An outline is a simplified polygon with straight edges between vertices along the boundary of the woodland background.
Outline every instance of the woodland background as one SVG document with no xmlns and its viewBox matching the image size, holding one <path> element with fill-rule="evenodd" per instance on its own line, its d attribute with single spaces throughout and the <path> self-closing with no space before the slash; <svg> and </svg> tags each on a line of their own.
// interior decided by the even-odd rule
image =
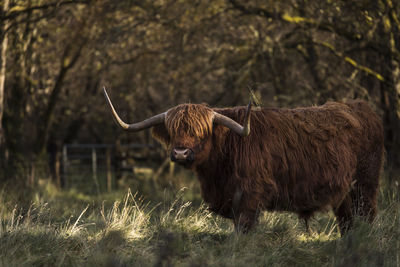
<svg viewBox="0 0 400 267">
<path fill-rule="evenodd" d="M 104 84 L 109 90 L 112 98 L 124 118 L 129 121 L 138 121 L 184 102 L 200 103 L 205 102 L 212 106 L 246 105 L 249 87 L 254 90 L 264 106 L 291 107 L 322 104 L 329 100 L 345 101 L 349 99 L 359 98 L 367 100 L 382 117 L 385 127 L 385 144 L 387 152 L 387 165 L 389 170 L 398 169 L 400 160 L 400 4 L 398 0 L 362 1 L 308 1 L 304 0 L 262 1 L 219 0 L 215 1 L 171 1 L 51 0 L 2 0 L 1 24 L 0 91 L 0 180 L 21 179 L 35 183 L 35 178 L 28 176 L 37 171 L 34 164 L 45 156 L 50 149 L 60 149 L 64 143 L 104 143 L 151 142 L 148 133 L 128 135 L 116 127 L 105 104 L 101 89 Z"/>
<path fill-rule="evenodd" d="M 400 235 L 399 223 L 400 151 L 400 2 L 396 0 L 361 0 L 357 1 L 263 0 L 190 0 L 0 0 L 0 174 L 1 196 L 0 253 L 9 257 L 0 262 L 5 265 L 87 264 L 86 259 L 94 265 L 109 247 L 125 246 L 121 253 L 130 252 L 100 262 L 128 264 L 141 259 L 144 264 L 151 253 L 154 264 L 178 263 L 187 256 L 200 265 L 208 259 L 215 264 L 226 262 L 234 264 L 238 258 L 220 258 L 236 251 L 243 259 L 242 263 L 266 264 L 278 259 L 287 264 L 297 263 L 339 265 L 360 260 L 366 251 L 372 255 L 367 265 L 381 264 L 384 257 L 390 257 L 389 263 L 399 266 L 399 241 L 389 239 Z M 52 173 L 65 144 L 93 143 L 100 144 L 155 144 L 148 131 L 132 134 L 125 133 L 115 125 L 101 92 L 103 85 L 107 88 L 117 110 L 127 122 L 139 121 L 181 103 L 207 103 L 213 107 L 244 105 L 248 102 L 250 87 L 263 106 L 292 107 L 322 104 L 329 100 L 342 101 L 357 98 L 366 100 L 382 118 L 385 130 L 386 161 L 381 192 L 381 223 L 371 230 L 363 228 L 343 241 L 336 242 L 338 235 L 316 236 L 307 244 L 286 236 L 301 236 L 296 219 L 271 215 L 263 218 L 268 224 L 251 237 L 233 237 L 227 234 L 230 230 L 202 208 L 196 181 L 188 173 L 178 174 L 173 191 L 184 185 L 193 190 L 189 198 L 198 209 L 184 217 L 175 208 L 174 196 L 170 198 L 175 215 L 167 208 L 156 224 L 161 230 L 147 229 L 131 239 L 126 234 L 126 229 L 147 221 L 151 216 L 134 216 L 147 213 L 135 202 L 118 210 L 114 204 L 109 214 L 98 212 L 97 208 L 104 199 L 117 199 L 117 195 L 87 196 L 62 189 L 63 184 Z M 167 191 L 171 176 L 166 175 L 163 186 L 143 188 L 144 181 L 136 182 L 138 193 L 150 196 Z M 36 241 L 60 252 L 48 262 L 45 249 L 34 252 Z M 21 263 L 15 244 L 26 242 L 30 247 L 23 247 L 29 256 Z M 251 254 L 259 248 L 273 251 L 260 261 Z M 77 216 L 86 206 L 93 212 L 80 218 L 72 225 L 68 216 Z M 95 224 L 100 233 L 80 222 L 82 218 Z M 36 240 L 37 232 L 31 232 L 32 228 L 42 230 L 42 239 Z M 249 250 L 240 250 L 237 242 L 246 242 Z M 49 202 L 54 213 L 41 213 L 47 206 Z M 70 203 L 69 211 L 63 210 L 60 203 Z M 131 246 L 145 248 L 132 254 Z M 322 219 L 329 231 L 332 221 Z M 184 228 L 199 222 L 199 229 Z M 268 233 L 265 242 L 256 237 Z M 203 251 L 203 245 L 211 247 L 212 251 Z M 143 218 L 140 223 L 127 218 Z M 23 225 L 17 218 L 28 218 Z M 218 224 L 217 232 L 209 232 Z M 350 247 L 356 252 L 347 255 Z M 113 223 L 124 225 L 118 228 Z M 20 209 L 14 208 L 16 202 Z"/>
</svg>

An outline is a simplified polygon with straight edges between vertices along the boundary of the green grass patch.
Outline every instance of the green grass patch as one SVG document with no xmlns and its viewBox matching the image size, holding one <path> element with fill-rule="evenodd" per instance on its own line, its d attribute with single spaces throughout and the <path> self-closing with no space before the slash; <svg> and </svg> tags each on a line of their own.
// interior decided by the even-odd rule
<svg viewBox="0 0 400 267">
<path fill-rule="evenodd" d="M 215 266 L 400 266 L 400 204 L 398 192 L 381 189 L 379 213 L 375 221 L 372 225 L 356 220 L 355 226 L 345 237 L 340 237 L 334 217 L 331 213 L 319 214 L 309 222 L 313 233 L 307 233 L 303 221 L 298 219 L 295 214 L 266 212 L 262 214 L 259 225 L 247 235 L 236 234 L 230 221 L 210 213 L 202 202 L 194 183 L 190 177 L 190 188 L 177 189 L 175 184 L 149 190 L 146 194 L 132 193 L 128 188 L 108 194 L 88 195 L 76 190 L 60 191 L 44 181 L 32 196 L 30 202 L 16 203 L 14 198 L 7 195 L 4 189 L 0 199 L 0 266 L 7 266 Z M 177 186 L 184 185 L 181 180 Z"/>
</svg>

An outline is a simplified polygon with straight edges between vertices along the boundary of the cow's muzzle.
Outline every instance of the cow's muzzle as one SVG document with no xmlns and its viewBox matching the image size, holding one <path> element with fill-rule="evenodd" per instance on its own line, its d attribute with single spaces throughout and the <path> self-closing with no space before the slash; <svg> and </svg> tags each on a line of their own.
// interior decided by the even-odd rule
<svg viewBox="0 0 400 267">
<path fill-rule="evenodd" d="M 193 162 L 194 160 L 194 153 L 192 149 L 188 148 L 176 148 L 172 149 L 170 157 L 171 159 L 171 161 L 183 164 L 189 164 Z"/>
</svg>

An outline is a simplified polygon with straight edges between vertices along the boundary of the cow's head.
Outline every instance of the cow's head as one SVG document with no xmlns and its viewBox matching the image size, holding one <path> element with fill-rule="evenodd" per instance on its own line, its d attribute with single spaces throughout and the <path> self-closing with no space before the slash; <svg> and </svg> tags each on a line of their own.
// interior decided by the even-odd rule
<svg viewBox="0 0 400 267">
<path fill-rule="evenodd" d="M 116 112 L 107 94 L 105 87 L 103 89 L 107 102 L 111 109 L 114 118 L 119 125 L 124 129 L 128 131 L 139 131 L 153 126 L 153 135 L 168 148 L 171 160 L 187 167 L 193 167 L 199 165 L 207 159 L 213 145 L 212 142 L 213 126 L 218 124 L 226 127 L 244 137 L 250 133 L 250 119 L 251 104 L 249 103 L 246 113 L 244 126 L 242 126 L 230 118 L 216 112 L 205 105 L 199 104 L 184 104 L 171 108 L 165 112 L 154 116 L 138 123 L 128 124 L 122 121 Z"/>
</svg>

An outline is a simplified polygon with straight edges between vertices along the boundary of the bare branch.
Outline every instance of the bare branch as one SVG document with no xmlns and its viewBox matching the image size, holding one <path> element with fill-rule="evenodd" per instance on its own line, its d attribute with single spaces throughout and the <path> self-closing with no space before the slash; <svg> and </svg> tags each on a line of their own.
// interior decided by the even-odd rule
<svg viewBox="0 0 400 267">
<path fill-rule="evenodd" d="M 300 16 L 294 16 L 287 13 L 281 12 L 271 12 L 265 9 L 256 7 L 247 7 L 239 3 L 235 0 L 227 0 L 232 4 L 234 8 L 240 11 L 246 15 L 255 15 L 264 17 L 270 19 L 277 19 L 284 22 L 289 23 L 301 25 L 306 25 L 314 27 L 320 30 L 329 32 L 337 34 L 349 40 L 354 41 L 358 41 L 363 39 L 363 36 L 360 34 L 346 31 L 345 29 L 339 28 L 339 26 L 331 23 L 318 21 L 311 18 Z"/>
<path fill-rule="evenodd" d="M 329 49 L 334 55 L 340 58 L 352 66 L 366 73 L 367 74 L 372 76 L 382 82 L 385 82 L 385 78 L 379 73 L 369 68 L 358 63 L 353 59 L 336 50 L 333 45 L 330 44 L 326 42 L 322 42 L 314 41 L 313 43 Z"/>
<path fill-rule="evenodd" d="M 90 2 L 87 0 L 69 0 L 67 1 L 55 2 L 38 6 L 33 6 L 26 8 L 22 10 L 15 10 L 14 12 L 12 8 L 9 14 L 4 14 L 0 17 L 0 21 L 15 19 L 17 17 L 21 15 L 29 13 L 36 10 L 45 10 L 51 8 L 57 8 L 64 5 L 75 4 L 87 4 Z"/>
</svg>

